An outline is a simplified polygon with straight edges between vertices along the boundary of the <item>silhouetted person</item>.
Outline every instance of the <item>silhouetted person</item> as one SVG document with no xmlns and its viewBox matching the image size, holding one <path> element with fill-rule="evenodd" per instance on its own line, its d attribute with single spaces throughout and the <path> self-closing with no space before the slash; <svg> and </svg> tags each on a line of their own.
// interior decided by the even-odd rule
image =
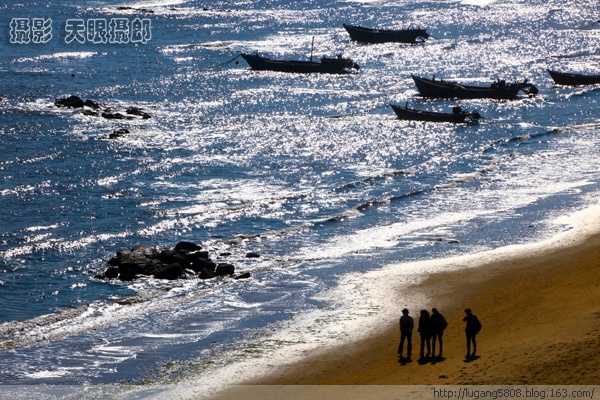
<svg viewBox="0 0 600 400">
<path fill-rule="evenodd" d="M 472 312 L 468 307 L 465 311 L 466 315 L 462 320 L 467 323 L 465 329 L 467 344 L 467 353 L 466 357 L 468 358 L 476 355 L 476 336 L 480 331 L 482 327 L 481 323 L 476 316 Z M 471 346 L 471 342 L 473 346 L 473 353 L 470 352 Z"/>
<path fill-rule="evenodd" d="M 431 351 L 431 342 L 432 328 L 431 319 L 429 314 L 427 310 L 421 310 L 418 325 L 418 331 L 420 335 L 420 358 L 423 359 L 425 346 L 427 347 L 427 353 L 426 357 L 430 357 Z"/>
<path fill-rule="evenodd" d="M 432 356 L 436 357 L 436 341 L 440 342 L 439 343 L 439 354 L 437 357 L 442 357 L 443 347 L 443 335 L 444 331 L 448 325 L 447 321 L 441 313 L 435 308 L 433 308 L 431 316 L 432 334 Z"/>
<path fill-rule="evenodd" d="M 405 339 L 407 342 L 407 358 L 410 359 L 412 351 L 412 332 L 414 328 L 414 322 L 413 318 L 409 316 L 409 310 L 405 308 L 401 311 L 403 315 L 400 318 L 399 323 L 401 338 L 400 343 L 398 349 L 398 354 L 401 358 L 402 356 Z"/>
</svg>

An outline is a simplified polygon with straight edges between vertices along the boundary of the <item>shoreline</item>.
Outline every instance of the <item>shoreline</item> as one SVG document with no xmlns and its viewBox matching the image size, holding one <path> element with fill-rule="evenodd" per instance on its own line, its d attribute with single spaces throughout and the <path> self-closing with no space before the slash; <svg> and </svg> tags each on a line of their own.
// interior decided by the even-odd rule
<svg viewBox="0 0 600 400">
<path fill-rule="evenodd" d="M 381 271 L 376 283 L 389 292 L 390 302 L 385 305 L 382 316 L 396 315 L 393 319 L 386 318 L 385 326 L 372 332 L 365 338 L 310 352 L 303 360 L 275 366 L 265 375 L 217 393 L 214 399 L 234 398 L 246 389 L 296 385 L 590 385 L 599 383 L 597 368 L 600 362 L 600 216 L 597 206 L 577 213 L 568 219 L 575 228 L 536 244 L 511 246 L 478 254 L 433 261 L 441 266 L 438 271 L 431 271 L 422 281 L 406 286 L 390 282 L 390 266 Z M 419 304 L 409 308 L 416 324 L 420 309 L 438 308 L 450 323 L 444 334 L 444 360 L 419 360 L 420 339 L 416 330 L 413 334 L 413 362 L 399 363 L 396 353 L 399 340 L 397 320 L 403 307 L 411 303 L 410 298 L 429 299 L 427 304 Z M 462 318 L 466 307 L 472 308 L 484 326 L 478 337 L 478 358 L 467 362 L 464 357 L 466 350 Z"/>
</svg>

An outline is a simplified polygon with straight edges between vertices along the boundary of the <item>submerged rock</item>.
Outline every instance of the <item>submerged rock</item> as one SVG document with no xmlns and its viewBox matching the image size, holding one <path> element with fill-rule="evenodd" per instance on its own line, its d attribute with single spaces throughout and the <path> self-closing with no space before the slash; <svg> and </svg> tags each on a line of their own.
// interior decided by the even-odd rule
<svg viewBox="0 0 600 400">
<path fill-rule="evenodd" d="M 83 108 L 85 103 L 84 100 L 77 96 L 72 95 L 66 98 L 60 99 L 55 99 L 55 104 L 57 107 L 78 108 Z"/>
<path fill-rule="evenodd" d="M 100 103 L 89 99 L 85 100 L 78 96 L 72 95 L 65 98 L 57 98 L 54 103 L 57 107 L 76 108 L 87 108 L 82 112 L 88 116 L 100 116 L 106 119 L 125 119 L 129 120 L 139 116 L 143 119 L 150 119 L 151 115 L 144 111 L 142 108 L 134 106 L 130 106 L 125 109 L 125 115 L 121 113 L 112 111 L 111 109 Z"/>
<path fill-rule="evenodd" d="M 150 119 L 151 117 L 148 113 L 144 112 L 141 108 L 132 106 L 131 106 L 127 108 L 126 113 L 132 115 L 140 116 L 144 119 Z"/>
<path fill-rule="evenodd" d="M 243 273 L 234 277 L 234 279 L 239 280 L 243 279 L 247 279 L 251 277 L 251 276 L 250 272 L 247 272 Z"/>
<path fill-rule="evenodd" d="M 119 137 L 123 136 L 130 133 L 131 132 L 127 129 L 123 128 L 122 129 L 116 130 L 112 133 L 109 135 L 109 139 L 115 139 Z"/>
<path fill-rule="evenodd" d="M 217 265 L 215 269 L 215 273 L 217 276 L 232 275 L 235 273 L 235 269 L 234 265 L 226 263 L 221 263 Z"/>
<path fill-rule="evenodd" d="M 106 112 L 102 112 L 101 115 L 103 118 L 108 119 L 117 119 L 121 120 L 122 119 L 126 119 L 127 117 L 117 112 L 118 113 Z"/>
</svg>

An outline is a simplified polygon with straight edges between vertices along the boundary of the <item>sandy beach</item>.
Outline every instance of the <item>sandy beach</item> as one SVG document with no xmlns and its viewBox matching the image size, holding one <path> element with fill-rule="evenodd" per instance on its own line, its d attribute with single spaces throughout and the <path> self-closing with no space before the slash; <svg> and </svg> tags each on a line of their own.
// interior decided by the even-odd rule
<svg viewBox="0 0 600 400">
<path fill-rule="evenodd" d="M 472 268 L 433 274 L 410 290 L 428 295 L 433 301 L 422 308 L 437 307 L 450 323 L 444 335 L 444 359 L 419 361 L 420 340 L 417 333 L 413 333 L 413 355 L 411 363 L 399 361 L 396 353 L 399 340 L 397 321 L 390 321 L 389 328 L 365 340 L 344 344 L 309 356 L 301 362 L 283 366 L 267 376 L 222 393 L 215 398 L 233 398 L 250 385 L 289 387 L 293 385 L 598 385 L 600 381 L 600 240 L 600 233 L 584 236 L 566 235 L 551 247 L 537 250 L 529 254 L 507 255 Z M 478 337 L 478 358 L 465 360 L 466 348 L 463 317 L 468 306 L 484 325 Z M 292 392 L 285 395 L 303 399 L 303 391 Z M 417 322 L 420 310 L 414 309 L 410 312 Z M 407 293 L 396 292 L 399 302 Z"/>
</svg>

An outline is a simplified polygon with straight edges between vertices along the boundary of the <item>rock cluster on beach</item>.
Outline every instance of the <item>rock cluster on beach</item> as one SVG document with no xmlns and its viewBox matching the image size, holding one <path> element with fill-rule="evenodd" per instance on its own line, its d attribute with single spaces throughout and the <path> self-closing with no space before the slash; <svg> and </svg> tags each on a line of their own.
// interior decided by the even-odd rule
<svg viewBox="0 0 600 400">
<path fill-rule="evenodd" d="M 181 242 L 171 249 L 158 249 L 154 247 L 145 245 L 139 245 L 129 249 L 119 250 L 115 256 L 105 263 L 105 273 L 96 276 L 97 279 L 117 279 L 123 281 L 131 281 L 145 276 L 149 276 L 159 279 L 174 280 L 187 278 L 191 273 L 202 279 L 209 279 L 221 276 L 229 276 L 235 279 L 243 279 L 251 277 L 249 273 L 235 275 L 235 266 L 228 263 L 216 263 L 211 260 L 209 253 L 200 246 L 190 242 Z"/>
</svg>

